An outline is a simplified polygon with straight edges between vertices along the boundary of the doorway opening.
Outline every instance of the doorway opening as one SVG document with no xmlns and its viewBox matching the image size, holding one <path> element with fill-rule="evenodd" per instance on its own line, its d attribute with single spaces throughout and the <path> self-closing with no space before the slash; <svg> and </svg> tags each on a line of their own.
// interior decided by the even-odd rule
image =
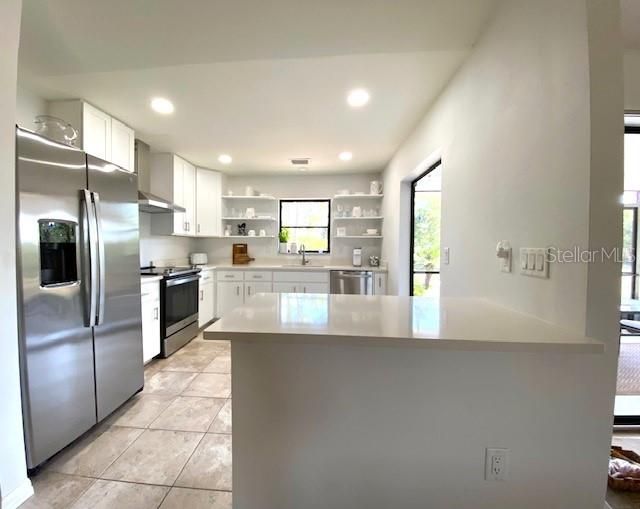
<svg viewBox="0 0 640 509">
<path fill-rule="evenodd" d="M 625 115 L 624 153 L 623 240 L 620 315 L 620 345 L 615 406 L 615 425 L 640 425 L 640 290 L 638 280 L 640 267 L 636 259 L 639 233 L 640 179 L 640 115 Z"/>
<path fill-rule="evenodd" d="M 441 212 L 441 178 L 442 162 L 440 159 L 412 182 L 411 191 L 411 199 L 410 268 L 410 296 L 439 296 L 440 290 L 440 264 Z"/>
</svg>

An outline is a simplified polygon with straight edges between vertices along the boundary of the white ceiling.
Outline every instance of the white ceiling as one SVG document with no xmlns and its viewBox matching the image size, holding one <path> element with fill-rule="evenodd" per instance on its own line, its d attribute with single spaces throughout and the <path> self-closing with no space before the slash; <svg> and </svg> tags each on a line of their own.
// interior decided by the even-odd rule
<svg viewBox="0 0 640 509">
<path fill-rule="evenodd" d="M 198 165 L 218 169 L 217 155 L 224 152 L 233 155 L 233 165 L 220 168 L 230 173 L 292 173 L 289 157 L 311 157 L 311 173 L 375 171 L 381 170 L 465 58 L 490 17 L 498 0 L 271 0 L 187 0 L 25 0 L 19 64 L 21 84 L 48 99 L 82 97 L 131 125 L 154 150 L 175 152 Z M 344 101 L 348 90 L 355 87 L 368 87 L 373 98 L 362 110 L 351 110 Z M 171 116 L 162 117 L 149 110 L 149 98 L 159 95 L 173 100 L 177 111 Z M 346 149 L 355 155 L 349 163 L 338 161 L 337 154 Z"/>
</svg>

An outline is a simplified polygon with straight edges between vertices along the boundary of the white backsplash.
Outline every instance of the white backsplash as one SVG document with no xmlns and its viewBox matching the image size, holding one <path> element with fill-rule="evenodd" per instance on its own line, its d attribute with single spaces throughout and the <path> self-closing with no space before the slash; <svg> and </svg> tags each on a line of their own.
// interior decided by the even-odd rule
<svg viewBox="0 0 640 509">
<path fill-rule="evenodd" d="M 189 253 L 195 251 L 195 244 L 197 239 L 173 236 L 164 236 L 152 235 L 150 232 L 151 215 L 146 213 L 140 213 L 140 267 L 148 266 L 152 261 L 155 266 L 182 265 L 188 264 L 188 257 Z"/>
</svg>

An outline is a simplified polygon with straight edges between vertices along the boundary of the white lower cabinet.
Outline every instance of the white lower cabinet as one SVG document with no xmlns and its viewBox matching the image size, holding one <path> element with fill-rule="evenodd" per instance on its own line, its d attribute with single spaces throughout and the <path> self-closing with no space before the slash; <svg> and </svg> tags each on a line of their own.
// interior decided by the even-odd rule
<svg viewBox="0 0 640 509">
<path fill-rule="evenodd" d="M 142 330 L 143 354 L 144 363 L 148 362 L 160 353 L 160 294 L 159 281 L 143 282 L 141 287 Z"/>
<path fill-rule="evenodd" d="M 244 303 L 244 282 L 240 281 L 219 281 L 217 284 L 217 293 L 216 297 L 217 303 L 217 316 L 222 317 L 227 312 Z"/>
<path fill-rule="evenodd" d="M 273 293 L 297 293 L 297 288 L 296 283 L 282 282 L 273 282 Z"/>
<path fill-rule="evenodd" d="M 281 271 L 274 273 L 274 280 L 273 291 L 277 293 L 318 293 L 329 294 L 329 273 L 325 271 L 323 272 L 299 271 Z"/>
<path fill-rule="evenodd" d="M 215 286 L 213 272 L 209 271 L 203 271 L 200 276 L 199 295 L 199 312 L 198 324 L 201 329 L 203 327 L 215 318 Z"/>
<path fill-rule="evenodd" d="M 302 283 L 302 293 L 329 294 L 329 283 L 322 283 L 312 282 L 310 283 Z"/>
<path fill-rule="evenodd" d="M 245 291 L 245 298 L 249 298 L 257 293 L 270 293 L 273 291 L 271 282 L 261 282 L 245 281 L 244 285 Z"/>
</svg>

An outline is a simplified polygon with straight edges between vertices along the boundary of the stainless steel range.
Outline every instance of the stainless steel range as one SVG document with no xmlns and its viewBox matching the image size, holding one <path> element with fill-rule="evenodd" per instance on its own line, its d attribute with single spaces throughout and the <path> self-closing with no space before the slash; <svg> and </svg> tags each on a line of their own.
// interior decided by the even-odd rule
<svg viewBox="0 0 640 509">
<path fill-rule="evenodd" d="M 151 275 L 162 276 L 160 288 L 161 293 L 160 297 L 161 357 L 166 358 L 197 336 L 199 330 L 198 326 L 199 276 L 200 268 L 186 267 L 151 267 L 141 268 L 141 275 Z"/>
</svg>

